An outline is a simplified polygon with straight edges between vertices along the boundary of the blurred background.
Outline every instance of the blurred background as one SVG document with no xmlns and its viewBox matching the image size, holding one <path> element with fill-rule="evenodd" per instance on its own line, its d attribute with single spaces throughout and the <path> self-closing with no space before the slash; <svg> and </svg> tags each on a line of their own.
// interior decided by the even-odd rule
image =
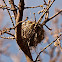
<svg viewBox="0 0 62 62">
<path fill-rule="evenodd" d="M 23 50 L 20 50 L 18 45 L 16 41 L 17 40 L 12 40 L 4 39 L 0 38 L 0 62 L 27 62 L 24 54 L 22 51 Z M 48 27 L 52 29 L 52 31 L 48 30 L 44 25 L 45 34 L 45 38 L 42 42 L 38 44 L 36 48 L 32 48 L 31 52 L 32 54 L 33 60 L 35 60 L 39 52 L 50 43 L 55 39 L 56 39 L 57 36 L 61 33 L 62 33 L 62 13 L 47 23 Z M 40 56 L 39 55 L 40 62 L 62 62 L 62 48 L 58 47 L 60 46 L 55 46 L 54 43 L 49 47 L 43 52 L 42 52 Z M 12 24 L 9 16 L 6 9 L 4 10 L 0 9 L 0 30 L 2 30 L 6 28 L 12 27 Z M 24 21 L 26 17 L 30 17 L 29 18 L 30 21 L 34 21 L 34 17 L 33 13 L 35 13 L 36 20 L 37 22 L 42 14 L 39 14 L 37 13 L 43 9 L 39 7 L 40 8 L 36 8 L 32 9 L 34 8 L 26 9 L 24 10 L 23 19 Z M 61 9 L 62 9 L 62 0 L 56 0 L 53 4 L 49 11 L 49 17 L 53 16 L 53 15 Z M 42 0 L 25 0 L 25 7 L 30 7 L 34 6 L 43 5 L 44 3 L 44 1 Z M 18 4 L 19 0 L 14 0 L 16 5 L 18 6 Z M 4 5 L 4 4 L 2 0 L 0 0 L 0 5 Z M 10 7 L 10 3 L 9 5 L 8 0 L 5 0 L 8 6 Z M 7 34 L 5 34 L 1 36 L 5 36 L 7 37 L 10 35 Z M 15 34 L 15 33 L 12 29 L 11 33 Z M 62 36 L 60 39 L 60 42 L 62 42 Z M 13 15 L 13 14 L 10 10 L 11 15 Z M 15 23 L 15 19 L 13 17 L 13 19 Z M 43 19 L 41 23 L 42 23 L 44 19 Z M 46 2 L 48 2 L 47 0 Z"/>
</svg>

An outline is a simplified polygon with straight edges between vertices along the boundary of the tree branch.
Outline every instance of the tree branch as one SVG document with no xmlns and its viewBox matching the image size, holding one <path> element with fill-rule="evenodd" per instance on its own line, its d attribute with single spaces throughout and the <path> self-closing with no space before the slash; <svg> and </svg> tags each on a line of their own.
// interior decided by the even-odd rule
<svg viewBox="0 0 62 62">
<path fill-rule="evenodd" d="M 10 39 L 14 40 L 16 38 L 14 37 L 4 37 L 0 36 L 0 38 L 6 39 Z"/>
<path fill-rule="evenodd" d="M 49 21 L 55 17 L 62 12 L 62 8 L 61 10 L 51 17 L 45 20 L 43 20 L 45 21 L 41 24 L 44 25 Z"/>
<path fill-rule="evenodd" d="M 53 0 L 51 4 L 48 6 L 47 7 L 41 17 L 39 18 L 38 23 L 40 23 L 43 18 L 45 14 L 49 9 L 51 7 L 55 0 Z"/>
<path fill-rule="evenodd" d="M 8 13 L 10 17 L 11 21 L 14 27 L 14 23 L 10 14 L 9 10 L 7 9 Z M 6 7 L 7 8 L 7 6 L 5 2 L 5 0 L 3 0 L 4 3 Z"/>
<path fill-rule="evenodd" d="M 0 35 L 4 34 L 4 33 L 8 32 L 16 27 L 12 27 L 14 28 L 7 28 L 4 30 L 0 30 Z"/>
<path fill-rule="evenodd" d="M 15 21 L 16 19 L 17 13 L 17 9 L 16 9 L 14 4 L 14 0 L 9 0 L 9 1 L 11 5 L 11 11 L 12 9 L 15 17 Z"/>
<path fill-rule="evenodd" d="M 23 16 L 24 4 L 24 0 L 20 0 L 19 3 L 18 9 L 19 7 L 18 13 L 16 19 L 16 24 L 17 26 L 15 30 L 16 35 L 16 39 L 17 43 L 18 44 L 20 48 L 25 54 L 26 55 L 33 61 L 30 51 L 29 47 L 28 46 L 27 42 L 23 42 L 23 40 L 21 36 L 21 24 L 23 23 L 20 23 L 17 25 L 18 22 L 22 21 Z"/>
<path fill-rule="evenodd" d="M 28 7 L 24 7 L 24 9 L 32 8 L 43 7 L 43 5 L 38 5 L 40 6 Z"/>
<path fill-rule="evenodd" d="M 62 34 L 62 32 L 58 37 L 57 35 L 57 39 L 56 39 L 44 48 L 41 50 L 37 57 L 35 61 L 37 61 L 38 58 L 41 53 L 48 47 L 58 39 Z"/>
</svg>

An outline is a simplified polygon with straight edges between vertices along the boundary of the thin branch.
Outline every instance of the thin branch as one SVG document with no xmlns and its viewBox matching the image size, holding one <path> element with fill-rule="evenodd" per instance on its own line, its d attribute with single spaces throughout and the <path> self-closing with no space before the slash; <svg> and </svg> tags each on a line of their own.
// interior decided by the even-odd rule
<svg viewBox="0 0 62 62">
<path fill-rule="evenodd" d="M 12 27 L 14 28 L 7 28 L 4 30 L 0 30 L 0 35 L 4 34 L 4 33 L 8 32 L 16 27 Z"/>
<path fill-rule="evenodd" d="M 4 32 L 5 33 L 10 35 L 14 37 L 15 37 L 15 35 L 6 31 L 7 32 Z M 3 32 L 3 31 L 0 31 L 1 35 L 0 33 L 1 36 L 3 33 Z"/>
<path fill-rule="evenodd" d="M 13 11 L 15 11 L 19 9 L 16 5 L 13 5 L 17 8 L 15 9 L 13 9 L 7 6 L 0 5 L 0 9 L 4 9 L 3 10 L 5 9 Z"/>
<path fill-rule="evenodd" d="M 19 21 L 14 28 L 15 28 L 21 23 L 25 22 L 27 19 L 28 21 L 28 17 L 26 17 L 26 19 L 22 21 Z"/>
<path fill-rule="evenodd" d="M 45 15 L 45 19 L 48 19 L 49 15 L 49 10 L 48 10 Z M 48 5 L 45 1 L 45 0 L 44 1 L 48 8 L 50 3 L 49 1 L 51 0 L 48 0 Z M 53 30 L 46 25 L 46 24 L 45 25 L 49 30 Z"/>
<path fill-rule="evenodd" d="M 6 30 L 0 30 L 0 35 L 4 35 L 2 34 L 6 33 L 10 35 L 15 37 L 14 34 L 8 33 L 10 30 L 14 29 L 21 23 L 25 22 L 28 18 L 27 16 L 26 19 L 17 23 L 15 27 L 9 28 L 4 29 Z"/>
<path fill-rule="evenodd" d="M 45 25 L 49 30 L 53 30 L 46 25 L 46 24 Z"/>
<path fill-rule="evenodd" d="M 38 11 L 38 15 L 39 14 L 44 12 L 44 9 L 40 11 Z"/>
<path fill-rule="evenodd" d="M 11 33 L 7 32 L 5 33 L 8 34 L 14 37 L 15 37 L 15 35 Z"/>
<path fill-rule="evenodd" d="M 24 7 L 24 9 L 32 8 L 43 7 L 43 5 L 38 5 L 40 6 L 28 7 Z"/>
<path fill-rule="evenodd" d="M 48 47 L 58 39 L 62 34 L 62 33 L 58 36 L 57 37 L 54 41 L 49 44 L 44 48 L 41 50 L 37 57 L 35 61 L 37 61 L 38 58 L 41 53 Z"/>
<path fill-rule="evenodd" d="M 44 25 L 49 21 L 55 17 L 62 12 L 62 8 L 61 10 L 51 17 L 45 20 L 43 20 L 45 21 L 41 24 Z"/>
<path fill-rule="evenodd" d="M 36 24 L 36 20 L 35 13 L 33 13 L 34 15 L 34 20 Z"/>
<path fill-rule="evenodd" d="M 46 1 L 44 0 L 44 5 L 47 5 Z"/>
<path fill-rule="evenodd" d="M 16 21 L 17 12 L 17 8 L 16 10 L 14 3 L 14 0 L 9 0 L 10 4 L 11 4 L 11 8 L 13 11 L 15 18 Z"/>
<path fill-rule="evenodd" d="M 55 7 L 55 11 L 58 12 L 61 10 L 56 8 Z M 61 14 L 62 16 L 62 13 Z"/>
<path fill-rule="evenodd" d="M 2 9 L 5 10 L 3 9 L 11 10 L 11 8 L 7 6 L 0 5 L 0 9 Z"/>
<path fill-rule="evenodd" d="M 51 7 L 55 0 L 53 0 L 49 6 L 47 7 L 45 11 L 42 15 L 38 21 L 38 23 L 40 23 L 45 14 L 49 9 Z"/>
<path fill-rule="evenodd" d="M 9 10 L 7 9 L 8 13 L 10 17 L 11 21 L 14 27 L 14 23 L 10 14 Z M 7 6 L 5 2 L 5 0 L 3 0 L 4 3 L 6 7 L 7 8 Z"/>
<path fill-rule="evenodd" d="M 14 40 L 16 38 L 14 37 L 4 37 L 0 36 L 0 38 L 6 39 L 10 39 Z"/>
</svg>

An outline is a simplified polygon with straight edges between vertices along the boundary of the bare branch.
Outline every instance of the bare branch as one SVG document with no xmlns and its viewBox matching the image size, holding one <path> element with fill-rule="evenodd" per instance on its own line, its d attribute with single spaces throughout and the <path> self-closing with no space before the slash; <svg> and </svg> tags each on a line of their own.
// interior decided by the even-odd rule
<svg viewBox="0 0 62 62">
<path fill-rule="evenodd" d="M 11 33 L 7 32 L 5 33 L 8 34 L 14 37 L 15 37 L 15 35 Z"/>
<path fill-rule="evenodd" d="M 44 0 L 44 5 L 47 5 L 46 1 Z"/>
<path fill-rule="evenodd" d="M 10 17 L 11 21 L 14 27 L 14 23 L 10 14 L 9 10 L 7 9 L 8 13 Z M 3 0 L 4 3 L 6 7 L 7 8 L 7 6 L 5 2 L 5 0 Z"/>
<path fill-rule="evenodd" d="M 55 17 L 62 12 L 62 8 L 61 10 L 51 17 L 45 20 L 43 20 L 45 21 L 41 24 L 44 25 L 49 21 Z"/>
<path fill-rule="evenodd" d="M 38 58 L 41 53 L 48 47 L 58 39 L 62 34 L 62 32 L 58 37 L 57 35 L 57 39 L 56 39 L 44 48 L 43 48 L 39 54 L 38 55 L 35 61 L 37 61 Z"/>
<path fill-rule="evenodd" d="M 51 7 L 55 0 L 53 0 L 49 6 L 47 7 L 45 11 L 42 15 L 38 21 L 39 24 L 43 18 L 45 14 L 49 9 Z"/>
<path fill-rule="evenodd" d="M 4 37 L 0 36 L 0 38 L 6 39 L 10 39 L 14 40 L 16 38 L 14 37 Z"/>
<path fill-rule="evenodd" d="M 0 5 L 0 9 L 2 9 L 5 10 L 3 9 L 11 10 L 11 8 L 7 6 Z"/>
<path fill-rule="evenodd" d="M 0 9 L 4 9 L 3 10 L 5 9 L 13 11 L 15 11 L 19 9 L 16 5 L 13 5 L 17 8 L 15 9 L 11 8 L 7 6 L 0 5 Z"/>
<path fill-rule="evenodd" d="M 16 35 L 16 39 L 18 46 L 19 44 L 20 50 L 21 48 L 24 53 L 26 55 L 33 61 L 30 51 L 30 50 L 27 43 L 26 42 L 24 43 L 21 36 L 21 23 L 19 24 L 18 25 L 15 30 Z M 24 0 L 20 0 L 19 3 L 18 9 L 19 8 L 16 20 L 16 26 L 18 22 L 22 21 L 23 16 L 24 4 Z"/>
<path fill-rule="evenodd" d="M 15 17 L 15 21 L 16 19 L 17 13 L 17 9 L 16 9 L 14 4 L 14 0 L 9 0 L 9 1 L 11 5 L 11 11 L 12 9 Z"/>
<path fill-rule="evenodd" d="M 24 9 L 32 8 L 43 7 L 43 5 L 38 5 L 40 6 L 30 7 L 24 7 Z"/>
<path fill-rule="evenodd" d="M 46 25 L 46 24 L 45 25 L 49 30 L 53 30 Z"/>
<path fill-rule="evenodd" d="M 4 33 L 8 32 L 16 27 L 12 27 L 14 28 L 7 28 L 4 30 L 0 30 L 0 35 L 4 34 Z"/>
</svg>

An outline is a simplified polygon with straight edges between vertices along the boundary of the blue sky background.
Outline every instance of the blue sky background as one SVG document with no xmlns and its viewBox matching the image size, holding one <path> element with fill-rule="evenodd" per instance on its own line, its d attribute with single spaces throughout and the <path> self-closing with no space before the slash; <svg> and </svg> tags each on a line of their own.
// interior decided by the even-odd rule
<svg viewBox="0 0 62 62">
<path fill-rule="evenodd" d="M 33 19 L 34 21 L 34 17 L 33 13 L 35 12 L 36 18 L 37 21 L 41 15 L 41 13 L 39 16 L 38 11 L 42 10 L 42 8 L 37 8 L 35 9 L 25 9 L 24 12 L 23 21 L 26 17 L 27 16 L 30 18 L 28 19 L 32 21 Z M 5 41 L 9 41 L 4 45 L 4 47 L 8 44 L 10 44 L 11 47 L 7 50 L 10 52 L 12 52 L 12 53 L 17 55 L 19 53 L 21 56 L 22 52 L 20 52 L 19 48 L 15 40 L 8 40 L 10 41 L 6 40 L 3 40 Z M 25 0 L 25 6 L 30 6 L 28 7 L 33 6 L 42 5 L 44 3 L 43 0 Z M 54 14 L 54 10 L 55 8 L 62 9 L 62 0 L 56 0 L 53 4 L 51 8 L 50 9 L 50 14 L 49 12 L 50 15 L 48 16 L 52 16 Z M 12 27 L 12 25 L 9 17 L 5 9 L 4 12 L 4 18 L 2 23 L 3 23 L 1 28 L 0 29 L 6 25 L 8 22 L 9 27 L 8 25 L 7 28 L 10 27 Z M 1 56 L 3 57 L 1 57 L 4 62 L 14 62 L 10 59 L 10 57 L 3 55 Z M 42 61 L 45 62 L 45 61 L 48 62 L 49 57 L 50 56 L 46 55 L 41 57 L 44 59 L 45 56 L 45 60 Z M 23 53 L 22 60 L 19 62 L 25 62 L 26 59 Z M 62 23 L 62 16 L 58 17 L 60 18 L 59 21 L 59 23 Z M 18 5 L 18 1 L 20 0 L 15 0 L 16 5 Z M 33 56 L 34 60 L 36 58 L 36 54 L 34 54 Z M 43 44 L 42 42 L 42 46 L 45 47 L 46 45 L 47 44 Z M 7 1 L 9 0 L 6 0 L 6 1 L 8 5 L 9 6 L 10 6 Z M 51 36 L 50 40 L 53 41 L 54 39 L 53 40 Z M 50 22 L 48 22 L 47 25 L 50 25 Z M 37 46 L 40 48 L 41 45 Z M 12 12 L 11 13 L 13 16 Z M 7 34 L 6 36 L 8 36 Z M 14 20 L 14 19 L 13 18 L 13 20 Z M 46 29 L 46 28 L 45 27 L 45 29 Z M 42 54 L 42 53 L 41 52 L 41 54 Z M 4 61 L 4 60 L 5 60 L 6 61 Z"/>
</svg>

